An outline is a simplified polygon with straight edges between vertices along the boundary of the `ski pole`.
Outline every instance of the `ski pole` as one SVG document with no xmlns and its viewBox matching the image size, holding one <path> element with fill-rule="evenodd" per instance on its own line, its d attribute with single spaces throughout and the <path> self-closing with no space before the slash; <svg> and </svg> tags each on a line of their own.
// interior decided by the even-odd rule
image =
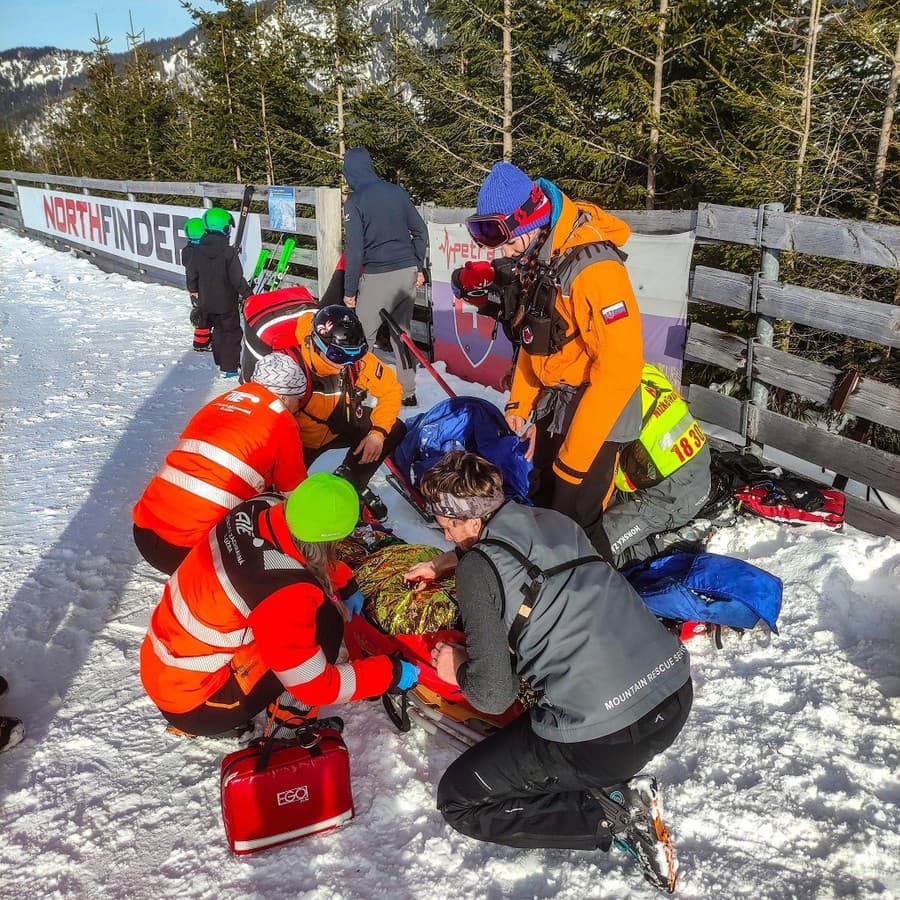
<svg viewBox="0 0 900 900">
<path fill-rule="evenodd" d="M 458 396 L 426 358 L 405 331 L 400 327 L 386 310 L 381 309 L 380 316 L 396 339 L 400 341 L 426 369 L 450 397 Z"/>
</svg>

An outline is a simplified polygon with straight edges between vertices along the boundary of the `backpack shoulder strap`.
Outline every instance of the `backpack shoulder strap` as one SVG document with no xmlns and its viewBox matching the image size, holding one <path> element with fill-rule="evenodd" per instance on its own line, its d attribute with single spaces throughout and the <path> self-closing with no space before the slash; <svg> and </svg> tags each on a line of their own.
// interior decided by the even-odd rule
<svg viewBox="0 0 900 900">
<path fill-rule="evenodd" d="M 524 596 L 508 634 L 508 644 L 510 650 L 514 655 L 522 632 L 529 619 L 544 584 L 548 578 L 586 563 L 604 560 L 598 555 L 579 557 L 544 570 L 532 562 L 512 544 L 496 538 L 486 538 L 478 543 L 501 547 L 521 563 L 531 581 L 529 585 L 521 587 Z"/>
<path fill-rule="evenodd" d="M 568 295 L 571 290 L 571 285 L 582 271 L 597 262 L 614 261 L 622 264 L 628 256 L 610 241 L 597 241 L 578 245 L 568 249 L 559 256 L 555 266 L 556 272 L 556 277 L 564 295 Z"/>
</svg>

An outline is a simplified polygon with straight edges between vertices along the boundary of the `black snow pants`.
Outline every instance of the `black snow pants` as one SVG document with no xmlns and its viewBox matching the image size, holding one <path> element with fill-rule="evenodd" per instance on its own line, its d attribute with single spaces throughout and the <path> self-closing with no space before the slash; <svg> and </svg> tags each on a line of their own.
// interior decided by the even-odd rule
<svg viewBox="0 0 900 900">
<path fill-rule="evenodd" d="M 359 455 L 354 455 L 353 451 L 369 432 L 371 425 L 369 416 L 365 416 L 359 424 L 335 425 L 336 417 L 329 422 L 329 427 L 342 429 L 330 442 L 318 448 L 304 447 L 304 461 L 308 469 L 314 460 L 327 451 L 334 449 L 349 448 L 341 464 L 341 474 L 360 492 L 365 489 L 369 481 L 386 457 L 390 455 L 406 435 L 406 424 L 398 418 L 385 439 L 381 455 L 378 459 L 370 463 L 361 463 Z"/>
<path fill-rule="evenodd" d="M 212 329 L 211 343 L 213 356 L 215 363 L 222 372 L 238 372 L 240 364 L 242 334 L 240 314 L 236 306 L 233 311 L 225 313 L 208 313 L 207 317 Z"/>
<path fill-rule="evenodd" d="M 457 831 L 477 839 L 519 848 L 557 848 L 590 850 L 609 845 L 609 832 L 601 833 L 602 807 L 587 789 L 600 789 L 623 783 L 640 771 L 652 758 L 672 744 L 685 723 L 692 704 L 692 683 L 689 678 L 685 685 L 627 729 L 593 740 L 574 743 L 551 742 L 534 734 L 528 713 L 464 753 L 447 769 L 438 787 L 437 805 L 447 822 Z"/>
<path fill-rule="evenodd" d="M 168 575 L 172 575 L 193 548 L 175 545 L 163 539 L 155 532 L 149 529 L 140 527 L 136 523 L 133 527 L 133 535 L 135 544 L 145 561 L 160 572 Z"/>
</svg>

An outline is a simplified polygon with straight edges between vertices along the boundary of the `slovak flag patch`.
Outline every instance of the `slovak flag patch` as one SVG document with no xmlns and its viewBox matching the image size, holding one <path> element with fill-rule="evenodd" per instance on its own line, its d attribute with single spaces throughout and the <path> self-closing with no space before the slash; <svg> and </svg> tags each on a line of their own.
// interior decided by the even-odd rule
<svg viewBox="0 0 900 900">
<path fill-rule="evenodd" d="M 625 301 L 620 301 L 616 303 L 601 309 L 601 314 L 605 324 L 609 325 L 620 319 L 627 317 L 629 313 Z"/>
</svg>

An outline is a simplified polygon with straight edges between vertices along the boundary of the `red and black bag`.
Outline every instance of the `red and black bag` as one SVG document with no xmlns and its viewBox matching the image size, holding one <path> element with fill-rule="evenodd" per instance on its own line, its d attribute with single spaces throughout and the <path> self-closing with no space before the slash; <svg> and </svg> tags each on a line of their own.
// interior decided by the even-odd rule
<svg viewBox="0 0 900 900">
<path fill-rule="evenodd" d="M 777 481 L 739 487 L 733 494 L 743 508 L 758 516 L 794 525 L 818 523 L 837 530 L 844 524 L 845 495 L 837 490 L 822 488 L 804 479 L 783 477 Z"/>
<path fill-rule="evenodd" d="M 246 299 L 243 309 L 244 321 L 244 332 L 241 361 L 242 381 L 250 381 L 257 360 L 275 350 L 286 353 L 302 366 L 304 365 L 297 343 L 296 332 L 298 320 L 304 315 L 313 315 L 319 307 L 316 300 L 304 286 L 294 286 L 251 296 Z"/>
<path fill-rule="evenodd" d="M 720 451 L 713 449 L 711 470 L 712 486 L 708 502 L 698 514 L 699 518 L 718 519 L 727 508 L 743 510 L 761 517 L 794 525 L 821 524 L 834 529 L 840 528 L 844 523 L 845 496 L 841 491 L 824 487 L 809 479 L 785 472 L 779 467 L 767 465 L 755 456 L 737 451 Z"/>
<path fill-rule="evenodd" d="M 338 719 L 328 719 L 302 726 L 289 740 L 262 738 L 247 747 L 225 756 L 221 768 L 221 806 L 227 840 L 235 854 L 247 854 L 336 828 L 350 820 L 354 814 L 350 780 L 349 755 L 341 735 L 342 722 Z"/>
</svg>

